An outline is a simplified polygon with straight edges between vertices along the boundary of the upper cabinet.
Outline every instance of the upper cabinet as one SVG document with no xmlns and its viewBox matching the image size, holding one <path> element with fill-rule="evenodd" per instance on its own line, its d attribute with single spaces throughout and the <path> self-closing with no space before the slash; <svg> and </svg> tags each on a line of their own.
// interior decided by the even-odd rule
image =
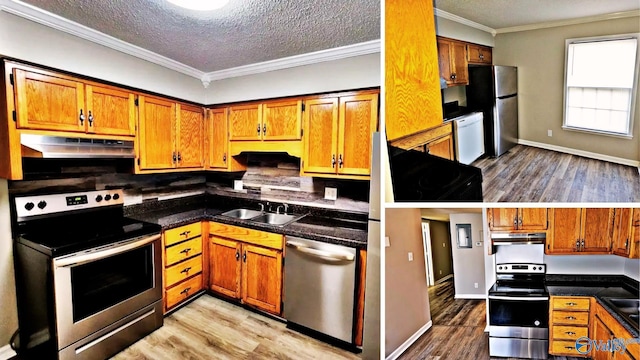
<svg viewBox="0 0 640 360">
<path fill-rule="evenodd" d="M 438 49 L 438 58 L 440 73 L 440 77 L 445 79 L 448 86 L 468 85 L 468 68 L 466 47 L 466 43 L 460 41 L 438 37 L 437 43 Z"/>
<path fill-rule="evenodd" d="M 169 101 L 152 97 L 140 96 L 139 105 L 139 129 L 138 136 L 139 158 L 139 171 L 151 170 L 190 169 L 204 169 L 204 125 L 203 108 Z"/>
<path fill-rule="evenodd" d="M 547 238 L 547 243 L 546 254 L 598 253 L 599 254 L 605 254 L 610 252 L 614 229 L 615 212 L 619 209 L 602 208 L 570 209 L 557 208 L 555 209 L 550 209 L 550 216 L 551 230 Z"/>
<path fill-rule="evenodd" d="M 105 85 L 96 84 L 60 74 L 26 68 L 16 67 L 13 71 L 15 104 L 17 125 L 18 129 L 75 132 L 112 136 L 135 136 L 135 97 L 133 93 Z"/>
<path fill-rule="evenodd" d="M 528 231 L 535 230 L 539 230 L 543 231 L 548 229 L 547 208 L 492 208 L 488 210 L 488 216 L 489 226 L 491 230 L 506 231 L 524 230 Z"/>
<path fill-rule="evenodd" d="M 467 61 L 469 64 L 492 65 L 492 48 L 484 46 L 475 44 L 467 44 Z"/>
<path fill-rule="evenodd" d="M 241 105 L 229 107 L 229 140 L 260 140 L 262 137 L 262 104 L 252 104 L 250 105 Z"/>
<path fill-rule="evenodd" d="M 335 176 L 357 178 L 367 178 L 370 174 L 370 168 L 372 145 L 372 133 L 376 131 L 378 118 L 378 93 L 374 94 L 361 94 L 336 98 L 324 98 L 307 100 L 304 115 L 304 149 L 301 174 L 315 176 Z"/>
<path fill-rule="evenodd" d="M 207 120 L 207 134 L 205 138 L 205 146 L 207 150 L 208 168 L 213 170 L 224 171 L 240 171 L 246 169 L 246 164 L 236 157 L 230 156 L 228 136 L 228 108 L 220 108 L 218 109 L 209 109 Z"/>
<path fill-rule="evenodd" d="M 301 136 L 302 110 L 302 100 L 293 100 L 291 101 L 281 101 L 269 102 L 261 104 L 254 104 L 234 106 L 229 107 L 229 140 L 233 141 L 240 140 L 262 140 L 266 141 L 277 140 L 300 140 Z"/>
</svg>

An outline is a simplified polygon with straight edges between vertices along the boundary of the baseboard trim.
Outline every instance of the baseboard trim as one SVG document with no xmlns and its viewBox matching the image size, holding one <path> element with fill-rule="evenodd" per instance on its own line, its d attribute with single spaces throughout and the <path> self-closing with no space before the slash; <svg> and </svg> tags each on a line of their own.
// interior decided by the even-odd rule
<svg viewBox="0 0 640 360">
<path fill-rule="evenodd" d="M 457 294 L 453 297 L 456 299 L 480 299 L 484 300 L 486 299 L 486 295 L 482 294 Z"/>
<path fill-rule="evenodd" d="M 437 285 L 450 279 L 454 277 L 454 275 L 453 274 L 449 274 L 442 278 L 436 281 L 435 280 L 435 285 Z"/>
<path fill-rule="evenodd" d="M 388 356 L 387 355 L 386 360 L 395 360 L 401 355 L 421 336 L 430 328 L 432 327 L 432 322 L 431 320 L 427 323 L 416 332 L 412 335 L 402 344 Z"/>
<path fill-rule="evenodd" d="M 640 172 L 640 161 L 611 156 L 592 152 L 586 151 L 565 147 L 553 145 L 537 142 L 527 140 L 519 139 L 518 143 L 523 145 L 535 147 L 569 154 L 600 160 L 634 167 L 638 167 Z"/>
<path fill-rule="evenodd" d="M 7 360 L 12 358 L 17 355 L 13 349 L 11 348 L 9 344 L 6 345 L 0 348 L 0 360 Z"/>
</svg>

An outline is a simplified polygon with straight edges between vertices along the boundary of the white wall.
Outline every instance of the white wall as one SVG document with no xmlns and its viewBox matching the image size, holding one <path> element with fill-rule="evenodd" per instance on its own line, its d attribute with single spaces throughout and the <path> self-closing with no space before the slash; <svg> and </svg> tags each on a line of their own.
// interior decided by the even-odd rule
<svg viewBox="0 0 640 360">
<path fill-rule="evenodd" d="M 5 12 L 0 11 L 0 55 L 6 56 L 116 83 L 204 104 L 205 94 L 204 88 L 200 80 L 151 63 L 146 61 L 88 41 Z"/>
<path fill-rule="evenodd" d="M 8 183 L 5 179 L 0 179 L 0 349 L 9 342 L 11 335 L 18 328 L 17 313 L 13 262 L 12 241 L 10 226 L 10 212 L 8 194 Z"/>
<path fill-rule="evenodd" d="M 482 296 L 486 295 L 485 274 L 485 251 L 484 246 L 476 246 L 475 242 L 483 240 L 483 214 L 450 214 L 450 222 L 454 276 L 455 293 L 456 297 L 464 297 L 469 295 Z M 456 234 L 456 224 L 471 224 L 472 238 L 473 244 L 472 248 L 458 248 Z M 477 289 L 473 284 L 478 283 Z"/>
<path fill-rule="evenodd" d="M 547 274 L 590 275 L 621 275 L 625 273 L 625 259 L 621 257 L 613 255 L 544 255 L 544 261 L 547 266 Z"/>
<path fill-rule="evenodd" d="M 436 26 L 436 35 L 456 39 L 464 41 L 483 45 L 493 47 L 494 45 L 494 38 L 492 34 L 485 31 L 474 28 L 448 19 L 436 16 L 435 18 Z"/>
<path fill-rule="evenodd" d="M 337 60 L 251 75 L 220 80 L 211 82 L 206 93 L 206 104 L 214 104 L 307 94 L 355 89 L 371 87 L 379 87 L 381 83 L 381 72 L 380 53 L 366 55 Z"/>
<path fill-rule="evenodd" d="M 640 259 L 625 259 L 624 266 L 624 275 L 636 280 L 636 281 L 640 281 Z"/>
</svg>

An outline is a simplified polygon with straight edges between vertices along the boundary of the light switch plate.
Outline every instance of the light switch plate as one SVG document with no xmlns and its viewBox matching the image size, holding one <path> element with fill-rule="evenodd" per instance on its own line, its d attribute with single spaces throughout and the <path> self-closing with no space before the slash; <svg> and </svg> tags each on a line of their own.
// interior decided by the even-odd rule
<svg viewBox="0 0 640 360">
<path fill-rule="evenodd" d="M 385 247 L 390 247 L 390 238 L 387 236 L 385 236 Z"/>
<path fill-rule="evenodd" d="M 408 261 L 411 261 L 409 262 L 413 261 L 413 254 L 412 252 L 408 252 Z"/>
<path fill-rule="evenodd" d="M 337 200 L 337 188 L 327 187 L 325 187 L 325 193 L 324 198 L 327 200 Z"/>
</svg>

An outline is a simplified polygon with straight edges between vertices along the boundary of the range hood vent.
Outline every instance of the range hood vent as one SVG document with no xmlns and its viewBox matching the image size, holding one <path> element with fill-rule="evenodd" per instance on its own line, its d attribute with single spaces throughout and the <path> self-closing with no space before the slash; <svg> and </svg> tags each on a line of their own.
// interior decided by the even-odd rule
<svg viewBox="0 0 640 360">
<path fill-rule="evenodd" d="M 135 158 L 134 142 L 130 141 L 101 139 L 75 138 L 25 134 L 21 134 L 22 156 L 26 158 L 70 159 L 108 159 L 131 158 Z"/>
<path fill-rule="evenodd" d="M 491 233 L 492 245 L 516 245 L 539 244 L 545 244 L 546 240 L 546 233 Z"/>
</svg>

